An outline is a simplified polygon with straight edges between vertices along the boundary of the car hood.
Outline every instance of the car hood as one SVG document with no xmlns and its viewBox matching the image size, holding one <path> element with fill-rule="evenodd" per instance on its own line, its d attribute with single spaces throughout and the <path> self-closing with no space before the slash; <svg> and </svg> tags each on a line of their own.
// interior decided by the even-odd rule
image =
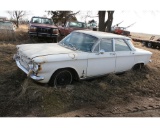
<svg viewBox="0 0 160 128">
<path fill-rule="evenodd" d="M 64 54 L 73 53 L 73 51 L 64 47 L 63 47 L 58 44 L 48 43 L 44 43 L 46 44 L 27 44 L 17 45 L 17 46 L 19 53 L 20 54 L 21 54 L 27 57 L 28 58 L 32 59 L 36 57 L 49 55 Z"/>
</svg>

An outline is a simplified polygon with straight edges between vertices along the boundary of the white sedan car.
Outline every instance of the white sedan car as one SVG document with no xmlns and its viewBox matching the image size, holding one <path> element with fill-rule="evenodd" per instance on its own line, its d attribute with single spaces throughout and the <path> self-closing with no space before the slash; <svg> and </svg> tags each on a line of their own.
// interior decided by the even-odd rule
<svg viewBox="0 0 160 128">
<path fill-rule="evenodd" d="M 71 33 L 58 43 L 54 44 L 53 43 L 35 44 L 23 44 L 17 46 L 17 54 L 14 55 L 14 58 L 18 67 L 26 73 L 31 78 L 42 83 L 47 83 L 55 87 L 64 87 L 69 84 L 75 79 L 77 80 L 82 79 L 104 75 L 110 73 L 116 73 L 123 72 L 130 69 L 134 67 L 140 67 L 147 64 L 150 60 L 152 53 L 148 51 L 137 48 L 134 47 L 132 43 L 130 38 L 118 35 L 103 32 L 82 30 L 78 30 Z"/>
<path fill-rule="evenodd" d="M 0 31 L 7 31 L 14 32 L 16 29 L 15 25 L 13 23 L 9 21 L 0 21 Z"/>
</svg>

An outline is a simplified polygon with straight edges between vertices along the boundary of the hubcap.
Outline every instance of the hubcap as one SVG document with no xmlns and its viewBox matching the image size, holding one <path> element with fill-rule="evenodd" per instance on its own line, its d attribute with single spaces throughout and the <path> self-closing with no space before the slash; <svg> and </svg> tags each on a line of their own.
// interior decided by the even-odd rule
<svg viewBox="0 0 160 128">
<path fill-rule="evenodd" d="M 59 73 L 55 79 L 55 86 L 58 87 L 65 87 L 66 85 L 71 84 L 72 80 L 72 76 L 70 72 L 68 71 L 63 71 Z"/>
<path fill-rule="evenodd" d="M 151 47 L 151 43 L 148 43 L 148 47 Z"/>
</svg>

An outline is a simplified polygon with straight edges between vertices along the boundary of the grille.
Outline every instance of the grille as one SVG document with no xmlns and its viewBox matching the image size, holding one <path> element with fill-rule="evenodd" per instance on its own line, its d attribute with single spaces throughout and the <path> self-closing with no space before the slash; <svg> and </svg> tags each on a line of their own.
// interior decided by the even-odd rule
<svg viewBox="0 0 160 128">
<path fill-rule="evenodd" d="M 37 28 L 37 32 L 42 33 L 51 33 L 52 29 L 50 28 Z"/>
<path fill-rule="evenodd" d="M 28 64 L 30 61 L 31 60 L 26 57 L 22 55 L 20 57 L 20 63 L 23 67 L 29 71 L 29 67 Z"/>
</svg>

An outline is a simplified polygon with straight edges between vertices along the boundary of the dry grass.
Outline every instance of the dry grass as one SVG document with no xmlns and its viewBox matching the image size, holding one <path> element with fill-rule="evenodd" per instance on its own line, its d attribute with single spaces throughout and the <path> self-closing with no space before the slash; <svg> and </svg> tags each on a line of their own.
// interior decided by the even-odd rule
<svg viewBox="0 0 160 128">
<path fill-rule="evenodd" d="M 28 30 L 28 25 L 20 25 L 18 29 L 15 31 L 20 31 L 27 32 Z"/>
<path fill-rule="evenodd" d="M 134 37 L 146 40 L 151 40 L 149 39 L 153 36 L 155 36 L 153 40 L 156 40 L 160 38 L 160 35 L 155 35 L 149 34 L 139 33 L 131 32 L 131 37 L 136 38 Z"/>
<path fill-rule="evenodd" d="M 0 40 L 1 42 L 12 41 L 13 42 L 28 40 L 28 36 L 27 32 L 28 30 L 28 26 L 26 25 L 20 25 L 18 29 L 15 30 L 17 31 L 5 30 L 1 30 L 0 33 Z"/>
<path fill-rule="evenodd" d="M 2 30 L 4 31 L 0 31 L 0 41 L 13 41 L 15 37 L 15 33 L 13 31 L 7 30 Z"/>
</svg>

